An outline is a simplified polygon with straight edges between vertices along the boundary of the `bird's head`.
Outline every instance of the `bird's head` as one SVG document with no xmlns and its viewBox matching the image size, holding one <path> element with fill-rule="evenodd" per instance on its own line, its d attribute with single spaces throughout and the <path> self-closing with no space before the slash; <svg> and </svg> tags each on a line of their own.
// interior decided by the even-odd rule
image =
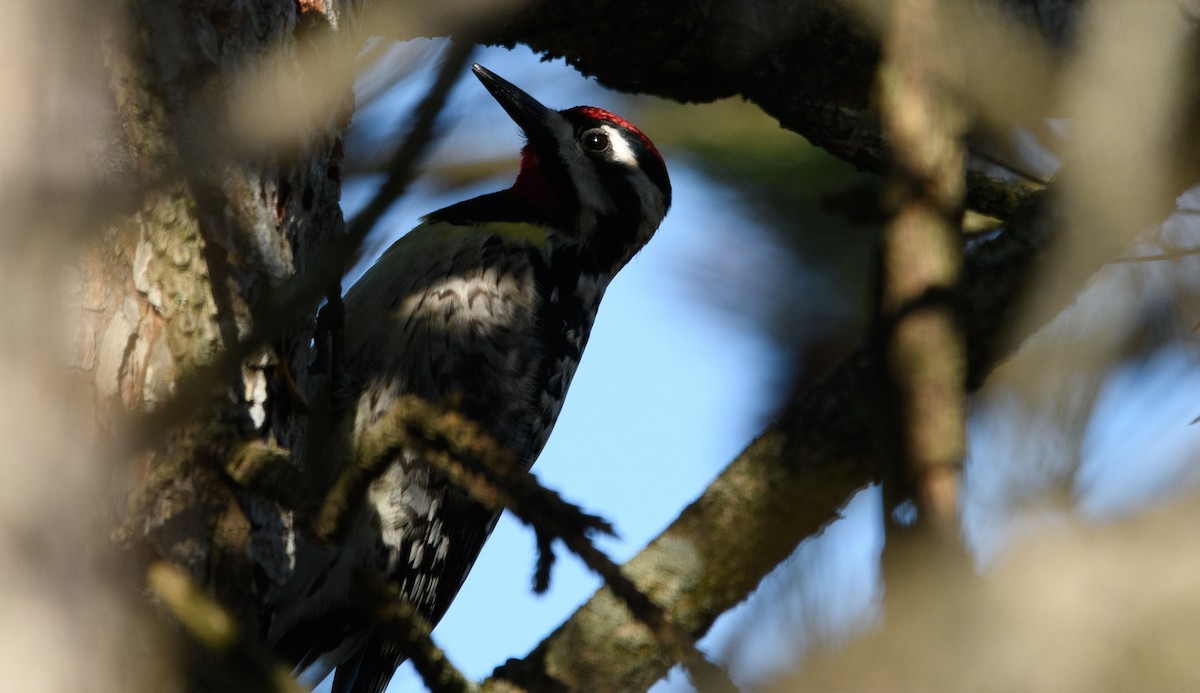
<svg viewBox="0 0 1200 693">
<path fill-rule="evenodd" d="M 521 153 L 521 169 L 510 192 L 545 216 L 556 230 L 564 234 L 601 267 L 614 273 L 645 245 L 660 223 L 671 203 L 671 186 L 664 161 L 653 143 L 630 122 L 600 108 L 581 106 L 559 111 L 547 108 L 520 89 L 476 63 L 473 72 L 526 135 L 527 141 Z"/>
</svg>

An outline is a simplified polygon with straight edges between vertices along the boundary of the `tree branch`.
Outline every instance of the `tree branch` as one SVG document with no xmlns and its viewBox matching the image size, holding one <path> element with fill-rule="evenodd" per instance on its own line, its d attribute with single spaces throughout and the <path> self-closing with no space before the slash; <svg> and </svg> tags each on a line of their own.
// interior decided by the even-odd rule
<svg viewBox="0 0 1200 693">
<path fill-rule="evenodd" d="M 595 0 L 572 3 L 535 2 L 511 16 L 484 37 L 487 42 L 508 46 L 523 42 L 548 58 L 562 57 L 585 75 L 594 75 L 602 84 L 626 92 L 652 94 L 684 102 L 707 101 L 738 95 L 756 104 L 790 130 L 861 169 L 883 174 L 887 169 L 887 145 L 873 107 L 874 80 L 880 53 L 868 3 L 833 0 L 766 0 L 761 2 L 643 3 L 626 0 Z M 995 7 L 959 12 L 949 24 L 962 33 L 955 41 L 972 41 L 979 34 L 988 39 L 990 51 L 1020 58 L 973 62 L 959 85 L 972 100 L 1006 104 L 1005 121 L 1042 117 L 1055 72 L 1054 51 L 1043 47 L 1040 35 L 1062 40 L 1069 18 L 1064 9 L 1031 14 L 1026 11 L 1036 0 L 1008 0 L 1016 15 L 1002 15 Z M 1005 220 L 1031 195 L 1028 184 L 974 173 L 967 181 L 966 205 Z M 1030 32 L 1016 17 L 1035 17 L 1041 22 Z M 1014 87 L 1029 99 L 1010 98 Z"/>
<path fill-rule="evenodd" d="M 878 396 L 878 364 L 870 349 L 861 349 L 788 404 L 779 418 L 737 457 L 699 499 L 690 505 L 661 535 L 622 569 L 651 600 L 666 607 L 672 621 L 699 639 L 719 615 L 746 598 L 764 576 L 789 555 L 799 543 L 830 524 L 853 493 L 880 478 L 871 402 Z M 520 684 L 531 689 L 639 690 L 648 687 L 663 676 L 675 662 L 631 616 L 607 588 L 603 588 L 524 659 Z M 973 356 L 972 384 L 996 361 L 1001 333 L 1029 278 L 1032 261 L 1045 248 L 1056 220 L 1049 205 L 1039 204 L 1018 217 L 1006 232 L 976 248 L 967 259 L 965 329 Z"/>
</svg>

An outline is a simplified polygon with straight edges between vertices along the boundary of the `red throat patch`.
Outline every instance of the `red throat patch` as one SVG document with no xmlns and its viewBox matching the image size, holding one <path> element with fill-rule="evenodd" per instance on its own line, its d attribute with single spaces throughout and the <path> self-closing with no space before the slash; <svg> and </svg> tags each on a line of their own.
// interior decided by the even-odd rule
<svg viewBox="0 0 1200 693">
<path fill-rule="evenodd" d="M 553 207 L 554 202 L 551 196 L 551 188 L 542 169 L 539 156 L 531 144 L 527 144 L 521 149 L 519 173 L 511 189 L 513 194 L 539 210 L 550 211 Z"/>
</svg>

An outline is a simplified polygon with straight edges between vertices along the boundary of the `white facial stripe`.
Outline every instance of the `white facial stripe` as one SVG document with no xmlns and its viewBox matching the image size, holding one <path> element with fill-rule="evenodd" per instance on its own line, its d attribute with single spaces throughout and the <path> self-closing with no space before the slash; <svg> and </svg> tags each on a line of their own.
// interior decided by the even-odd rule
<svg viewBox="0 0 1200 693">
<path fill-rule="evenodd" d="M 610 125 L 603 125 L 599 128 L 608 135 L 612 150 L 614 160 L 632 168 L 638 168 L 638 162 L 633 150 L 630 146 L 625 134 L 616 128 Z"/>
</svg>

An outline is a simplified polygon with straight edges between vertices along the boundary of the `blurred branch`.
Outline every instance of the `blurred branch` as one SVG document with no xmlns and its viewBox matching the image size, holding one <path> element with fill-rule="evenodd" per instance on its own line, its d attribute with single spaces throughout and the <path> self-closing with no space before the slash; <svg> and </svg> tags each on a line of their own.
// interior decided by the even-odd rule
<svg viewBox="0 0 1200 693">
<path fill-rule="evenodd" d="M 1200 635 L 1200 595 L 1194 587 L 1200 577 L 1200 545 L 1195 529 L 1200 519 L 1200 500 L 1192 494 L 1100 524 L 1066 516 L 1040 524 L 982 575 L 969 559 L 947 559 L 943 545 L 924 536 L 907 536 L 892 553 L 885 601 L 886 623 L 837 648 L 821 648 L 805 657 L 802 666 L 758 690 L 779 693 L 799 691 L 974 691 L 986 693 L 1033 690 L 1082 693 L 1117 693 L 1121 691 L 1191 691 L 1200 680 L 1190 646 Z"/>
<path fill-rule="evenodd" d="M 521 468 L 510 451 L 501 447 L 476 424 L 452 408 L 432 404 L 414 396 L 404 396 L 355 441 L 350 462 L 338 477 L 314 523 L 314 532 L 318 538 L 327 541 L 340 536 L 350 518 L 352 504 L 395 457 L 399 448 L 413 449 L 429 459 L 456 484 L 489 509 L 500 510 L 509 507 L 523 521 L 547 525 L 559 537 L 577 534 L 584 537 L 590 531 L 613 532 L 610 524 L 600 518 L 584 514 L 538 483 L 533 474 Z"/>
<path fill-rule="evenodd" d="M 472 693 L 478 687 L 450 662 L 444 651 L 431 638 L 432 626 L 416 609 L 412 604 L 403 598 L 397 585 L 386 582 L 379 576 L 362 576 L 359 586 L 365 602 L 373 605 L 377 625 L 390 640 L 401 647 L 431 693 Z"/>
<path fill-rule="evenodd" d="M 889 195 L 897 210 L 883 230 L 881 249 L 880 337 L 890 396 L 884 420 L 890 423 L 882 455 L 894 455 L 899 477 L 908 475 L 924 519 L 948 538 L 958 534 L 958 488 L 965 445 L 965 341 L 959 329 L 956 306 L 962 259 L 960 227 L 963 190 L 965 112 L 931 68 L 931 52 L 945 50 L 936 41 L 937 25 L 947 19 L 938 0 L 908 0 L 894 4 L 887 34 L 886 55 L 879 74 L 881 109 L 892 146 L 893 162 Z"/>
<path fill-rule="evenodd" d="M 451 42 L 440 67 L 435 81 L 416 110 L 414 119 L 401 146 L 393 156 L 387 168 L 387 177 L 370 201 L 347 225 L 347 248 L 343 259 L 347 263 L 356 254 L 361 243 L 390 206 L 404 193 L 416 174 L 416 166 L 435 138 L 434 127 L 452 88 L 456 83 L 476 46 L 470 39 L 459 39 Z M 339 267 L 338 279 L 348 267 Z"/>
<path fill-rule="evenodd" d="M 1057 182 L 1064 210 L 1062 241 L 1046 258 L 1039 290 L 1020 321 L 1040 326 L 1076 298 L 1078 286 L 1101 265 L 1121 255 L 1149 225 L 1174 211 L 1177 195 L 1200 180 L 1200 93 L 1196 86 L 1200 52 L 1200 30 L 1175 2 L 1151 3 L 1124 1 L 1087 3 L 1077 49 L 1063 68 L 1063 83 L 1056 94 L 1057 110 L 1070 119 L 1072 136 L 1064 142 L 1065 167 Z"/>
<path fill-rule="evenodd" d="M 251 440 L 239 445 L 225 463 L 224 471 L 235 484 L 278 503 L 285 508 L 296 511 L 299 517 L 312 517 L 320 495 L 313 487 L 314 480 L 293 463 L 291 452 L 271 441 Z"/>
<path fill-rule="evenodd" d="M 195 585 L 182 570 L 164 561 L 160 561 L 149 566 L 147 580 L 150 590 L 174 616 L 193 639 L 205 650 L 224 664 L 220 672 L 210 672 L 210 675 L 234 677 L 241 690 L 259 690 L 280 693 L 302 693 L 306 690 L 297 683 L 284 666 L 273 661 L 254 637 L 248 637 L 232 615 L 200 588 Z"/>
</svg>

